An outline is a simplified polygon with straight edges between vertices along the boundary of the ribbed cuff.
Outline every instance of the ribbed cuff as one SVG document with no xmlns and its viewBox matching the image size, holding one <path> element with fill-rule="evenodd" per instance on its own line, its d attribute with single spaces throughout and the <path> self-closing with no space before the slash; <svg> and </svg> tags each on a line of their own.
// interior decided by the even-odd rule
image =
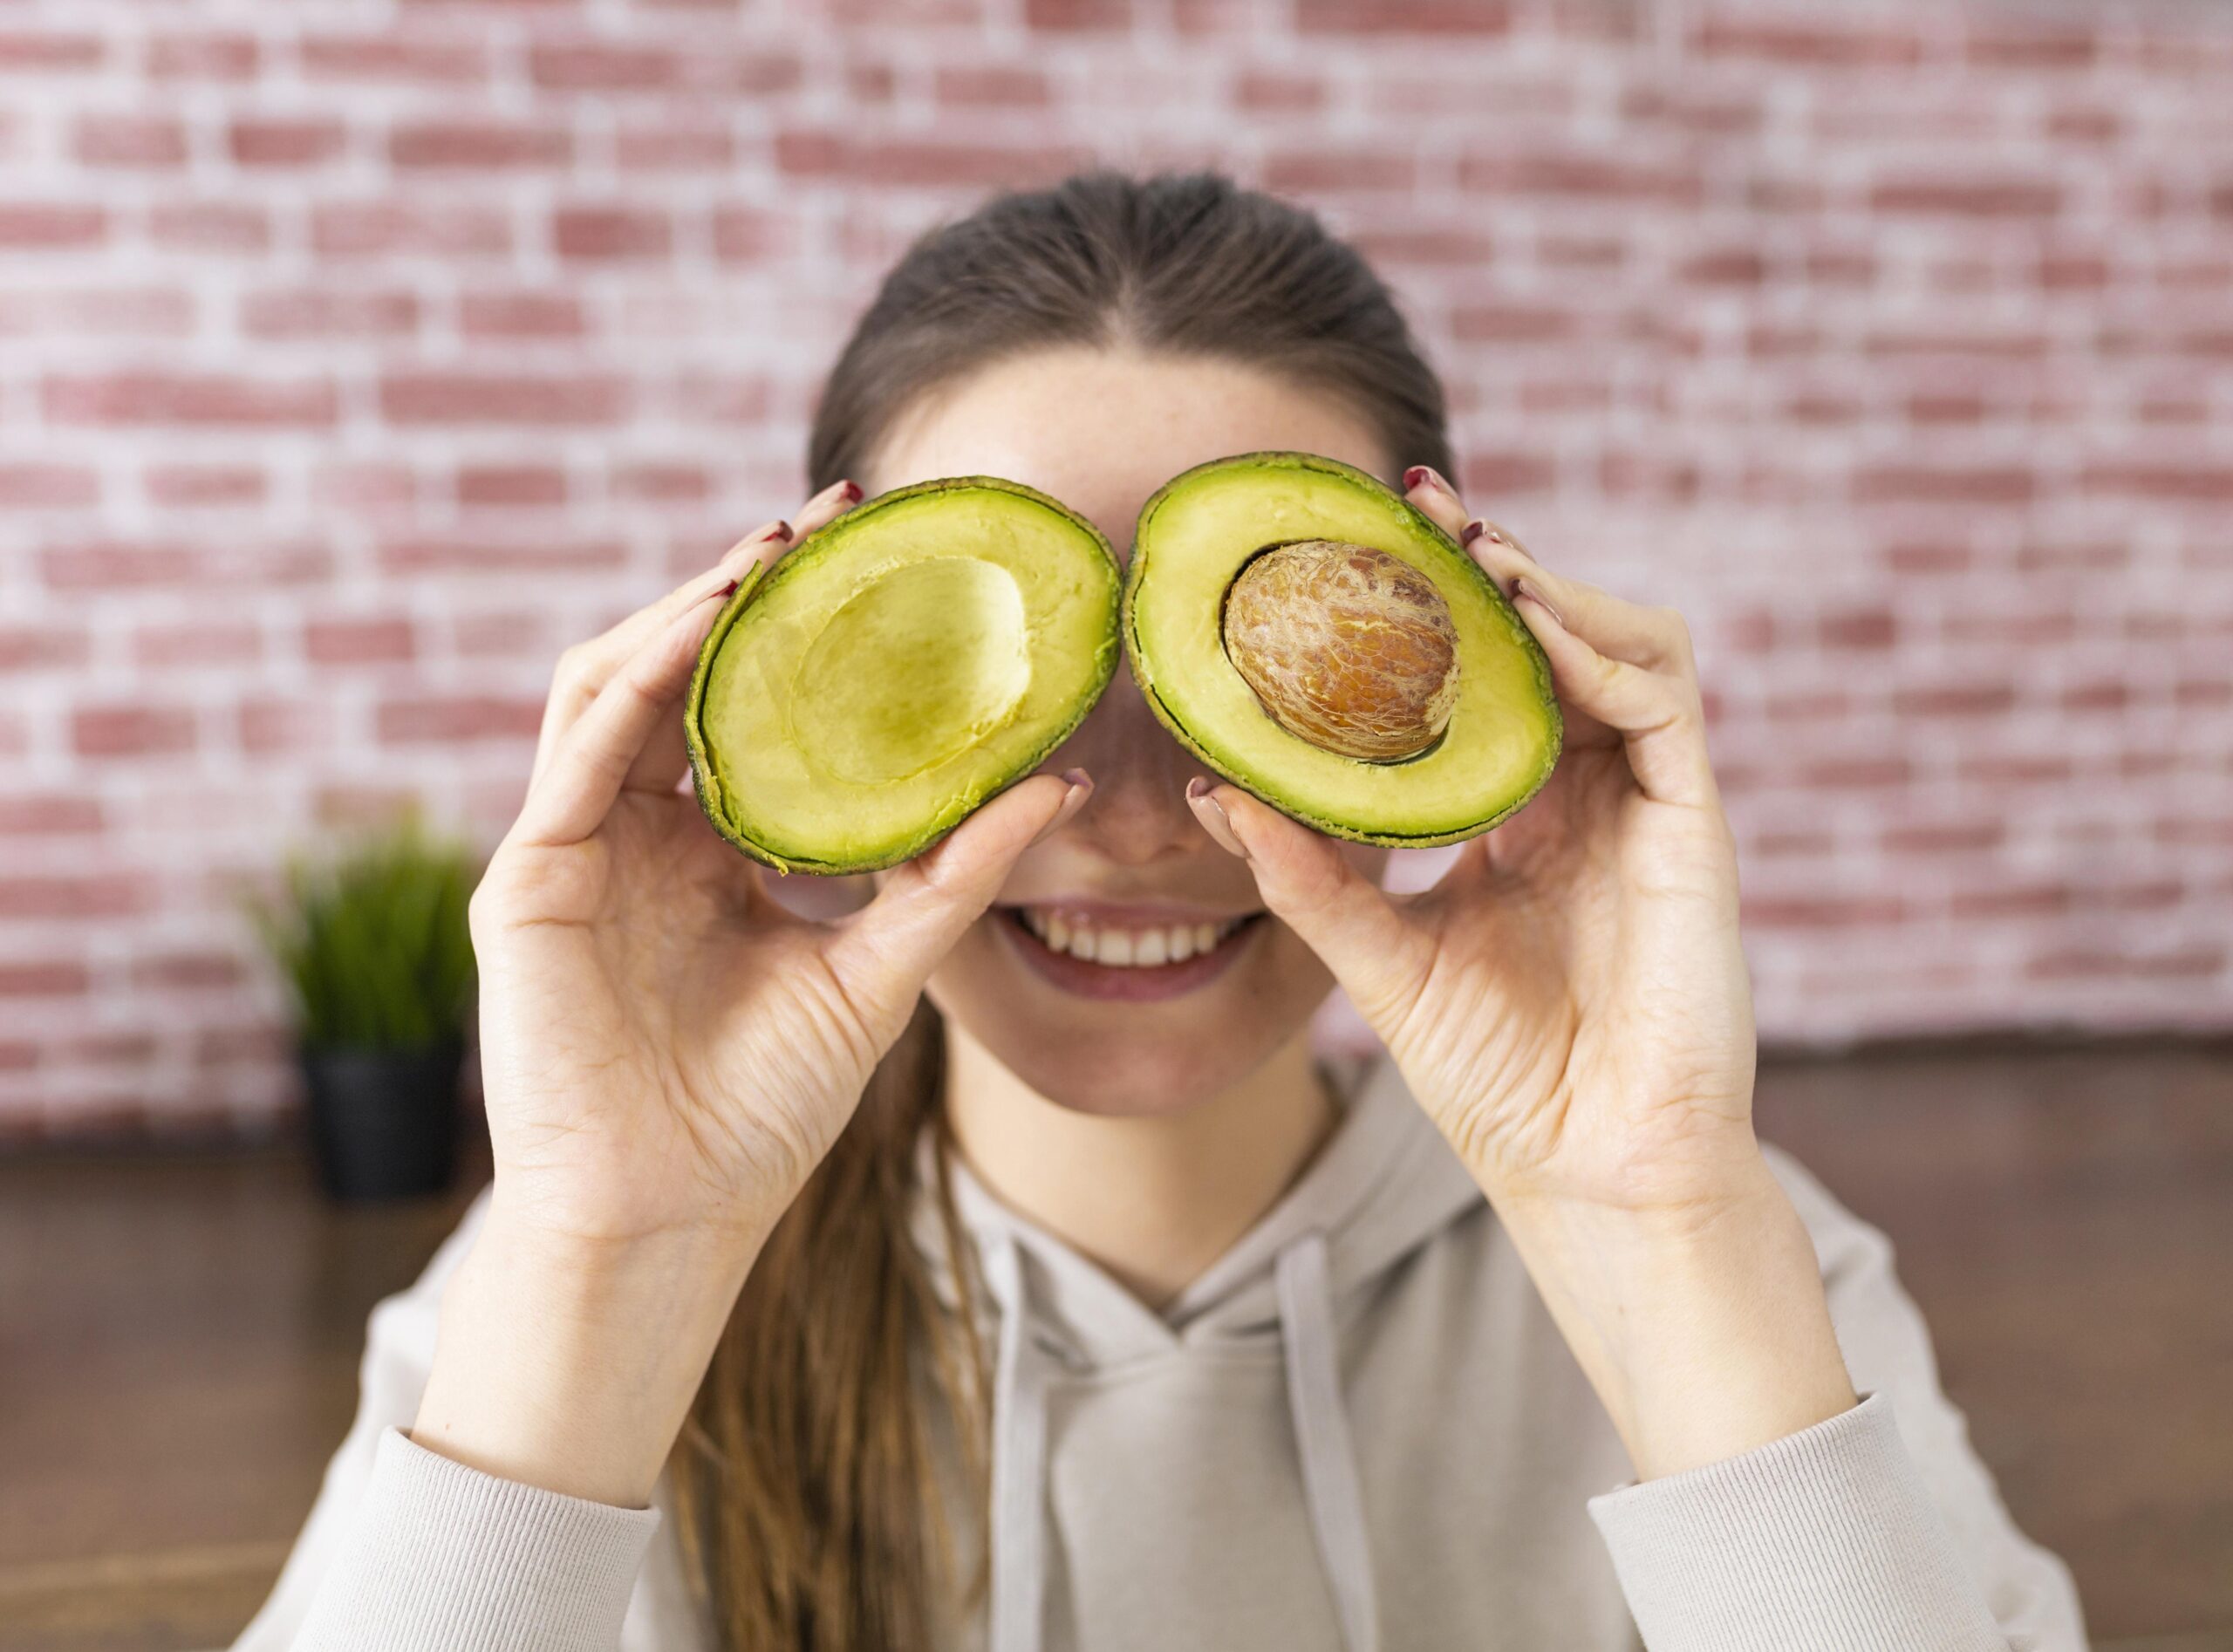
<svg viewBox="0 0 2233 1652">
<path fill-rule="evenodd" d="M 554 1652 L 614 1652 L 638 1567 L 661 1518 L 656 1511 L 618 1508 L 536 1488 L 477 1471 L 418 1445 L 393 1426 L 381 1434 L 370 1480 L 347 1537 L 320 1587 L 295 1646 L 297 1652 L 372 1652 L 408 1647 L 414 1652 L 513 1652 L 526 1646 Z"/>
<path fill-rule="evenodd" d="M 1888 1398 L 1871 1394 L 1848 1412 L 1728 1460 L 1592 1498 L 1588 1505 L 1608 1547 L 1630 1608 L 1650 1652 L 2007 1652 L 2004 1640 L 1900 1438 Z"/>
</svg>

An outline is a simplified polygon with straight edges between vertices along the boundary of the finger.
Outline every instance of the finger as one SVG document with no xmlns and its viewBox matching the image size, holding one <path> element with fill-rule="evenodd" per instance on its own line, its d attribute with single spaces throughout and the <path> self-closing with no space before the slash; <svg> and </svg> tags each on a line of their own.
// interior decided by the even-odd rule
<svg viewBox="0 0 2233 1652">
<path fill-rule="evenodd" d="M 570 647 L 561 655 L 541 724 L 529 786 L 539 779 L 565 734 L 598 696 L 618 670 L 680 613 L 693 610 L 713 592 L 736 581 L 748 568 L 770 561 L 790 543 L 790 524 L 779 520 L 763 525 L 730 548 L 715 565 L 590 640 Z"/>
<path fill-rule="evenodd" d="M 663 720 L 670 720 L 696 661 L 698 652 L 732 586 L 709 590 L 696 605 L 677 615 L 630 658 L 560 740 L 542 776 L 534 782 L 512 834 L 516 841 L 534 847 L 560 847 L 581 842 L 596 831 L 607 816 L 652 732 Z"/>
<path fill-rule="evenodd" d="M 539 775 L 560 738 L 597 696 L 613 672 L 650 638 L 718 586 L 741 578 L 749 566 L 769 564 L 800 540 L 859 502 L 863 489 L 850 479 L 842 479 L 815 495 L 789 522 L 779 518 L 761 525 L 732 546 L 714 567 L 620 622 L 598 637 L 566 652 L 547 703 L 533 773 Z"/>
<path fill-rule="evenodd" d="M 1517 540 L 1495 524 L 1477 519 L 1465 524 L 1466 548 L 1474 559 L 1510 597 L 1516 581 L 1525 577 L 1572 631 L 1601 653 L 1638 666 L 1684 676 L 1696 673 L 1687 627 L 1675 610 L 1634 604 L 1580 581 L 1561 577 L 1543 567 Z"/>
<path fill-rule="evenodd" d="M 842 479 L 820 491 L 789 519 L 794 531 L 791 543 L 796 544 L 849 510 L 864 498 L 861 486 L 849 479 Z"/>
<path fill-rule="evenodd" d="M 1376 1033 L 1391 1041 L 1424 983 L 1432 953 L 1432 939 L 1381 889 L 1361 874 L 1333 841 L 1300 824 L 1232 784 L 1214 784 L 1198 776 L 1188 783 L 1187 801 L 1206 831 L 1231 852 L 1236 849 L 1247 861 L 1267 908 L 1297 933 L 1325 963 Z"/>
<path fill-rule="evenodd" d="M 1453 485 L 1431 467 L 1416 464 L 1405 472 L 1406 497 L 1454 539 L 1459 539 L 1470 516 Z"/>
<path fill-rule="evenodd" d="M 1535 589 L 1533 573 L 1517 581 L 1514 606 L 1547 656 L 1560 698 L 1619 734 L 1639 788 L 1655 801 L 1698 807 L 1715 807 L 1716 790 L 1708 758 L 1702 706 L 1695 682 L 1650 670 L 1601 652 L 1565 624 L 1560 612 Z"/>
<path fill-rule="evenodd" d="M 1062 775 L 1039 775 L 1024 780 L 980 808 L 932 850 L 897 868 L 871 903 L 834 926 L 826 959 L 856 1003 L 884 1005 L 910 1002 L 958 939 L 991 905 L 1016 860 L 1034 843 L 1073 817 L 1090 795 L 1093 782 L 1082 769 L 1071 769 Z"/>
</svg>

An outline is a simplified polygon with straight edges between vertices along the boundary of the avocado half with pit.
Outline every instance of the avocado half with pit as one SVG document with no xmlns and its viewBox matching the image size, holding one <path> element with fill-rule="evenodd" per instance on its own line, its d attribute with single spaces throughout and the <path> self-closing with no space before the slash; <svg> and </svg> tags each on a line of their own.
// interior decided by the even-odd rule
<svg viewBox="0 0 2233 1652">
<path fill-rule="evenodd" d="M 1151 498 L 1138 521 L 1123 596 L 1123 638 L 1132 672 L 1154 714 L 1212 771 L 1321 832 L 1358 842 L 1407 848 L 1447 843 L 1480 834 L 1519 809 L 1547 780 L 1560 750 L 1561 722 L 1547 659 L 1496 584 L 1440 527 L 1376 477 L 1335 460 L 1298 453 L 1255 453 L 1209 462 L 1178 475 Z"/>
<path fill-rule="evenodd" d="M 1112 677 L 1122 575 L 1107 540 L 1088 522 L 1047 495 L 1000 478 L 968 477 L 927 481 L 877 495 L 831 521 L 746 583 L 726 603 L 700 652 L 686 704 L 686 731 L 700 804 L 717 830 L 749 856 L 779 870 L 843 874 L 889 867 L 924 851 L 994 795 L 1030 774 L 1082 721 Z"/>
</svg>

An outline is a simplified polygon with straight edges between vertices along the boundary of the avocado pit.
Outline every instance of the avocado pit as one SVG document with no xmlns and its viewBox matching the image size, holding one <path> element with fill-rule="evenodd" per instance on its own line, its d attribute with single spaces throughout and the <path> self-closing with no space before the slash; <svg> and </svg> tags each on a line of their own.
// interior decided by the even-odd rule
<svg viewBox="0 0 2233 1652">
<path fill-rule="evenodd" d="M 1458 634 L 1450 609 L 1432 580 L 1398 556 L 1343 541 L 1313 539 L 1274 545 L 1250 557 L 1229 587 L 1222 607 L 1221 632 L 1226 653 L 1272 720 L 1291 734 L 1328 752 L 1366 762 L 1398 762 L 1426 752 L 1442 738 L 1458 696 Z"/>
</svg>

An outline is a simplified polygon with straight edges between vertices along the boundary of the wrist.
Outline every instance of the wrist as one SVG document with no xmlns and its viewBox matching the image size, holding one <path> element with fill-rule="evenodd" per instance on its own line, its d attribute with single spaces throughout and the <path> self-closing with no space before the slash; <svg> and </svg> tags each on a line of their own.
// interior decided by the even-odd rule
<svg viewBox="0 0 2233 1652">
<path fill-rule="evenodd" d="M 645 1505 L 764 1236 L 678 1228 L 627 1241 L 576 1239 L 516 1219 L 498 1198 L 443 1296 L 433 1369 L 411 1432 L 415 1442 L 488 1473 L 612 1505 Z"/>
<path fill-rule="evenodd" d="M 1497 1207 L 1538 1288 L 1630 1451 L 1640 1478 L 1649 1479 L 1735 1456 L 1840 1414 L 1857 1402 L 1834 1335 L 1811 1236 L 1765 1163 L 1755 1154 L 1756 1165 L 1730 1178 L 1714 1196 L 1646 1210 L 1524 1200 Z"/>
</svg>

